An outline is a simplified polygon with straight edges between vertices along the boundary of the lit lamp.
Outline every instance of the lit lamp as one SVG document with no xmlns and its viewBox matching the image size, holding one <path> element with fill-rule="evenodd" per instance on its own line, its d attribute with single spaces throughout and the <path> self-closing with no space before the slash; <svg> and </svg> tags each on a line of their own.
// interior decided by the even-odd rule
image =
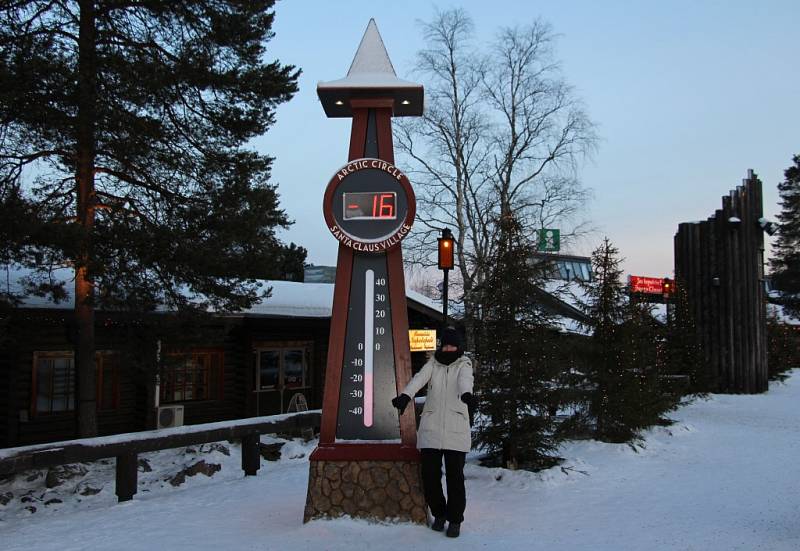
<svg viewBox="0 0 800 551">
<path fill-rule="evenodd" d="M 442 292 L 443 312 L 443 317 L 445 324 L 447 320 L 448 296 L 448 278 L 449 270 L 454 269 L 454 250 L 455 242 L 450 229 L 444 228 L 440 238 L 438 238 L 438 268 L 444 272 Z"/>
<path fill-rule="evenodd" d="M 662 284 L 662 293 L 665 301 L 669 300 L 672 296 L 674 292 L 674 281 L 669 278 L 664 278 Z"/>
<path fill-rule="evenodd" d="M 671 322 L 672 317 L 670 311 L 670 306 L 673 301 L 675 290 L 675 283 L 674 279 L 668 278 L 663 278 L 662 283 L 662 295 L 666 309 L 667 323 L 668 327 Z"/>
</svg>

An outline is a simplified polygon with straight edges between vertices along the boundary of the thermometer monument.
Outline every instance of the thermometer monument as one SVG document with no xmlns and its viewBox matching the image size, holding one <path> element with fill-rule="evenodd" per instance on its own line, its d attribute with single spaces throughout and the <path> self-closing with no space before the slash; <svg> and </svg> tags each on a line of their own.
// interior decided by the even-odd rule
<svg viewBox="0 0 800 551">
<path fill-rule="evenodd" d="M 421 485 L 413 406 L 400 415 L 390 402 L 411 378 L 411 371 L 405 286 L 400 243 L 410 230 L 415 216 L 415 197 L 408 179 L 394 164 L 391 122 L 393 116 L 421 116 L 423 104 L 423 86 L 397 78 L 374 21 L 370 21 L 345 79 L 318 84 L 317 91 L 327 117 L 352 117 L 349 161 L 333 175 L 324 194 L 323 211 L 328 228 L 339 243 L 319 445 L 310 457 L 310 474 L 304 520 L 345 515 L 379 520 L 394 519 L 425 523 L 427 516 Z"/>
</svg>

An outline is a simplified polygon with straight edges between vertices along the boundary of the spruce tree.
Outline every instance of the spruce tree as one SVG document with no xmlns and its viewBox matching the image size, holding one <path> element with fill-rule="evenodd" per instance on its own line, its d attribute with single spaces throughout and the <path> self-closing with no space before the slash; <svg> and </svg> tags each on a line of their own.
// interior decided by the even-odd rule
<svg viewBox="0 0 800 551">
<path fill-rule="evenodd" d="M 587 312 L 593 321 L 589 365 L 589 378 L 593 387 L 589 400 L 589 412 L 596 424 L 595 434 L 600 439 L 616 439 L 619 433 L 625 433 L 618 399 L 623 392 L 624 380 L 624 369 L 621 356 L 621 339 L 619 328 L 623 320 L 625 295 L 622 279 L 621 259 L 617 256 L 619 252 L 606 237 L 602 244 L 593 251 L 591 258 L 593 277 L 590 282 L 584 282 Z M 625 434 L 622 439 L 628 439 Z"/>
<path fill-rule="evenodd" d="M 800 368 L 800 326 L 787 324 L 780 319 L 774 307 L 769 307 L 767 315 L 767 347 L 769 380 L 783 380 L 788 378 L 790 369 Z"/>
<path fill-rule="evenodd" d="M 702 394 L 715 390 L 716 382 L 707 368 L 703 364 L 697 337 L 697 329 L 684 282 L 680 278 L 676 281 L 671 306 L 668 312 L 665 345 L 661 358 L 662 372 L 669 377 L 672 387 L 672 391 L 675 395 Z"/>
<path fill-rule="evenodd" d="M 559 366 L 556 360 L 557 347 L 552 328 L 552 316 L 540 307 L 540 286 L 548 268 L 544 262 L 534 263 L 535 248 L 526 242 L 516 221 L 510 215 L 500 222 L 500 240 L 489 277 L 478 289 L 482 313 L 478 342 L 479 360 L 476 381 L 479 409 L 486 421 L 477 429 L 476 444 L 487 451 L 490 456 L 508 468 L 535 468 L 553 463 L 551 455 L 557 445 L 550 408 L 554 401 L 553 382 L 557 376 Z"/>
<path fill-rule="evenodd" d="M 297 89 L 298 69 L 268 60 L 265 45 L 272 36 L 273 1 L 211 0 L 180 1 L 68 0 L 57 2 L 29 0 L 3 3 L 0 9 L 0 179 L 1 233 L 14 241 L 2 245 L 3 260 L 31 271 L 29 291 L 63 297 L 65 282 L 52 281 L 50 268 L 67 267 L 74 275 L 78 435 L 96 434 L 94 364 L 94 310 L 100 308 L 150 311 L 157 308 L 237 310 L 248 306 L 265 293 L 254 279 L 274 277 L 302 266 L 305 250 L 281 244 L 274 231 L 289 224 L 269 177 L 272 159 L 247 147 L 249 140 L 264 133 L 273 124 L 276 106 L 290 99 Z"/>
<path fill-rule="evenodd" d="M 773 246 L 773 256 L 771 260 L 772 276 L 776 288 L 781 291 L 781 301 L 787 314 L 800 319 L 800 155 L 795 155 L 791 166 L 784 171 L 785 180 L 778 185 L 780 199 L 781 211 L 777 217 L 780 222 L 776 241 Z"/>
<path fill-rule="evenodd" d="M 681 393 L 667 393 L 662 377 L 668 374 L 664 368 L 663 351 L 666 344 L 665 327 L 653 316 L 653 305 L 647 302 L 632 298 L 627 301 L 619 334 L 622 343 L 621 350 L 621 361 L 625 374 L 624 392 L 621 401 L 622 421 L 628 436 L 633 436 L 641 430 L 653 425 L 665 422 L 664 414 L 674 409 L 680 401 Z"/>
<path fill-rule="evenodd" d="M 589 349 L 589 378 L 592 388 L 589 394 L 589 412 L 595 421 L 595 437 L 601 440 L 616 442 L 627 441 L 636 436 L 639 430 L 658 422 L 664 412 L 674 407 L 674 401 L 667 398 L 661 390 L 658 358 L 659 332 L 649 304 L 630 300 L 628 290 L 622 281 L 621 259 L 617 248 L 606 238 L 592 255 L 593 281 L 584 283 L 586 298 L 586 309 L 593 321 L 591 343 Z"/>
</svg>

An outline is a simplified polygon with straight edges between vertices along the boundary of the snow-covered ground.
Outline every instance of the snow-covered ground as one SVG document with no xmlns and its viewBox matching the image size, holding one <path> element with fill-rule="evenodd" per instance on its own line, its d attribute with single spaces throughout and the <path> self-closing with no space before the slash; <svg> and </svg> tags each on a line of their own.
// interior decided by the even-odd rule
<svg viewBox="0 0 800 551">
<path fill-rule="evenodd" d="M 348 519 L 302 523 L 308 470 L 307 455 L 314 446 L 297 440 L 284 445 L 281 461 L 263 462 L 258 477 L 242 477 L 237 449 L 230 447 L 230 456 L 213 449 L 203 457 L 223 466 L 212 478 L 197 474 L 175 489 L 163 480 L 165 470 L 186 460 L 175 451 L 148 457 L 154 472 L 142 474 L 142 489 L 131 502 L 115 504 L 112 486 L 100 469 L 86 476 L 96 478 L 84 484 L 107 484 L 99 494 L 44 506 L 32 515 L 15 500 L 0 509 L 0 550 L 166 549 L 219 550 L 354 550 L 442 549 L 643 550 L 800 550 L 800 369 L 783 385 L 773 384 L 768 394 L 753 396 L 715 396 L 675 411 L 676 425 L 647 432 L 643 448 L 586 441 L 566 443 L 560 452 L 567 462 L 546 472 L 532 473 L 479 467 L 473 454 L 466 469 L 468 502 L 461 538 L 454 541 L 419 525 L 376 524 Z"/>
</svg>

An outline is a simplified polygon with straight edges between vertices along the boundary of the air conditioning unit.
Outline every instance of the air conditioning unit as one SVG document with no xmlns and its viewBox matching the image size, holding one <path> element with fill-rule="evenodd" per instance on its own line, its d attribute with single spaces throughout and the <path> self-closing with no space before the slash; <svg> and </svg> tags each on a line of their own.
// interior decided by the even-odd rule
<svg viewBox="0 0 800 551">
<path fill-rule="evenodd" d="M 182 426 L 184 423 L 184 405 L 171 405 L 169 406 L 162 406 L 158 408 L 157 415 L 157 427 L 160 429 Z"/>
</svg>

